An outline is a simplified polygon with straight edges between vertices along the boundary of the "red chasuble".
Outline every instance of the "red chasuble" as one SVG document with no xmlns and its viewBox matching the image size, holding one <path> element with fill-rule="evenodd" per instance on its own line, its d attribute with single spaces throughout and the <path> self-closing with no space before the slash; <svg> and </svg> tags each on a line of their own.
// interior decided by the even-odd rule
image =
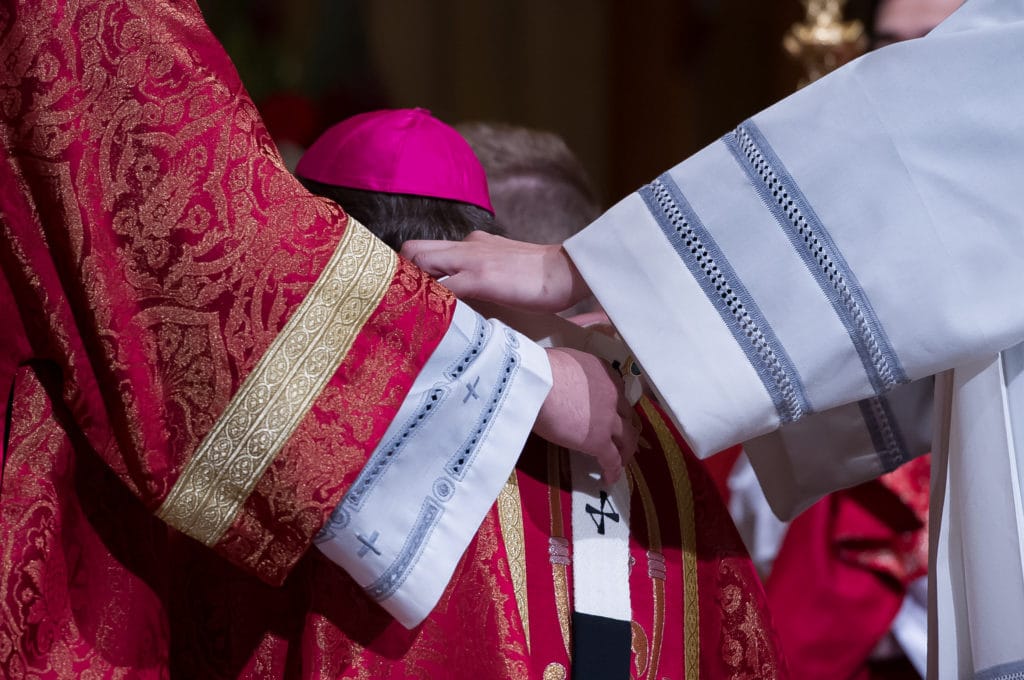
<svg viewBox="0 0 1024 680">
<path fill-rule="evenodd" d="M 409 667 L 422 656 L 459 664 L 481 678 L 514 664 L 518 648 L 502 609 L 465 606 L 444 630 L 429 624 L 411 634 L 399 628 L 336 567 L 307 547 L 379 441 L 415 377 L 449 326 L 454 299 L 331 204 L 306 193 L 286 170 L 225 53 L 209 33 L 194 2 L 75 1 L 0 4 L 0 263 L 0 309 L 6 329 L 0 336 L 0 390 L 5 406 L 3 477 L 0 489 L 0 677 L 180 677 L 338 675 L 346 668 Z M 492 560 L 498 549 L 485 530 L 456 581 L 467 599 L 505 573 Z M 473 642 L 488 639 L 488 654 L 475 655 Z M 384 641 L 371 653 L 362 648 L 373 639 Z M 446 600 L 441 613 L 458 608 Z"/>
</svg>

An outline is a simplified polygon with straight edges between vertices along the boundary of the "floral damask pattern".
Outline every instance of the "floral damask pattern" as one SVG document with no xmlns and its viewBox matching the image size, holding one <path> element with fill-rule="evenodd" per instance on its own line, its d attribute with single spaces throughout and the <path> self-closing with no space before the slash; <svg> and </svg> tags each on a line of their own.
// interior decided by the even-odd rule
<svg viewBox="0 0 1024 680">
<path fill-rule="evenodd" d="M 745 563 L 739 567 L 725 560 L 718 566 L 717 581 L 718 598 L 723 622 L 720 656 L 729 671 L 729 677 L 738 680 L 754 680 L 784 677 L 784 671 L 780 667 L 777 641 L 772 637 L 770 621 L 766 619 L 764 604 L 750 594 L 761 589 L 760 583 Z"/>
<path fill-rule="evenodd" d="M 2 202 L 9 218 L 4 224 L 3 262 L 36 356 L 57 362 L 65 376 L 61 392 L 87 439 L 150 509 L 158 507 L 242 384 L 312 288 L 346 232 L 347 217 L 336 205 L 308 195 L 287 171 L 224 52 L 208 32 L 193 2 L 112 1 L 52 2 L 5 3 L 0 21 L 0 133 L 4 146 Z M 323 397 L 346 409 L 342 419 L 315 407 L 302 421 L 266 475 L 261 464 L 247 467 L 256 498 L 245 498 L 231 525 L 213 535 L 221 552 L 270 581 L 279 581 L 299 556 L 379 438 L 416 373 L 446 329 L 454 303 L 442 289 L 403 265 L 381 292 L 382 301 L 367 319 L 352 318 L 359 333 L 338 371 L 328 381 Z M 389 374 L 376 389 L 366 390 L 366 373 Z M 357 261 L 341 258 L 344 270 L 359 266 Z"/>
<path fill-rule="evenodd" d="M 392 678 L 528 678 L 526 643 L 519 626 L 507 560 L 494 515 L 487 517 L 436 611 L 420 629 L 407 632 L 332 563 L 315 551 L 304 557 L 281 587 L 272 587 L 230 565 L 199 544 L 166 528 L 142 507 L 93 453 L 75 444 L 46 388 L 53 376 L 27 368 L 17 374 L 17 400 L 25 415 L 11 431 L 7 473 L 0 499 L 0 677 L 7 678 Z"/>
<path fill-rule="evenodd" d="M 352 482 L 450 322 L 455 299 L 422 272 L 400 260 L 336 371 L 247 497 L 212 552 L 153 517 L 199 445 L 312 288 L 349 226 L 340 207 L 307 194 L 287 172 L 226 56 L 189 0 L 14 0 L 0 4 L 0 309 L 15 315 L 0 341 L 0 376 L 10 420 L 0 501 L 0 677 L 389 677 L 436 677 L 439 657 L 461 659 L 471 677 L 521 677 L 526 657 L 503 549 L 493 520 L 486 521 L 435 618 L 414 632 L 398 626 L 331 563 L 307 551 L 310 540 Z M 485 655 L 472 643 L 482 630 L 489 636 Z"/>
<path fill-rule="evenodd" d="M 15 377 L 15 400 L 21 410 L 9 433 L 4 485 L 0 492 L 0 678 L 166 678 L 168 622 L 159 601 L 167 578 L 161 571 L 166 532 L 89 449 L 78 445 L 66 426 L 66 415 L 48 394 L 56 384 L 56 373 L 34 365 L 20 369 Z"/>
</svg>

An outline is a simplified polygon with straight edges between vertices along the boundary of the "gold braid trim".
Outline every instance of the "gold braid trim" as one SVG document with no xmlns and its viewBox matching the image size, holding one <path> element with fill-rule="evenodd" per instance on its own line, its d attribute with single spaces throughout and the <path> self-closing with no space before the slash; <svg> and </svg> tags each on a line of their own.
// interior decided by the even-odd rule
<svg viewBox="0 0 1024 680">
<path fill-rule="evenodd" d="M 517 478 L 517 472 L 513 471 L 498 496 L 496 505 L 498 510 L 500 528 L 508 559 L 515 598 L 526 638 L 527 652 L 530 652 L 530 636 L 526 568 L 525 542 L 521 499 Z"/>
<path fill-rule="evenodd" d="M 665 579 L 656 577 L 648 565 L 648 572 L 652 583 L 654 606 L 650 652 L 646 665 L 637 662 L 637 676 L 642 676 L 646 671 L 648 677 L 656 679 L 660 664 L 660 657 L 663 641 L 666 608 L 665 603 Z M 640 496 L 646 519 L 650 547 L 648 555 L 649 564 L 651 559 L 651 552 L 662 555 L 662 543 L 657 511 L 651 492 L 638 464 L 635 459 L 630 461 L 628 468 Z"/>
<path fill-rule="evenodd" d="M 550 515 L 550 537 L 565 539 L 563 515 L 561 500 L 561 462 L 564 449 L 549 443 L 547 453 L 547 474 Z M 571 617 L 571 609 L 568 585 L 568 567 L 564 564 L 551 562 L 554 593 L 560 629 L 567 656 L 572 661 Z"/>
<path fill-rule="evenodd" d="M 398 263 L 396 254 L 351 217 L 339 245 L 311 290 L 240 387 L 217 422 L 198 447 L 156 514 L 175 528 L 210 546 L 224 535 L 267 467 L 286 443 L 342 361 L 371 313 L 375 310 L 391 282 Z"/>
<path fill-rule="evenodd" d="M 698 586 L 696 556 L 696 536 L 693 493 L 682 452 L 668 427 L 647 399 L 643 398 L 639 403 L 655 431 L 668 465 L 675 492 L 680 525 L 684 595 L 684 634 L 685 680 L 698 680 L 700 643 Z"/>
</svg>

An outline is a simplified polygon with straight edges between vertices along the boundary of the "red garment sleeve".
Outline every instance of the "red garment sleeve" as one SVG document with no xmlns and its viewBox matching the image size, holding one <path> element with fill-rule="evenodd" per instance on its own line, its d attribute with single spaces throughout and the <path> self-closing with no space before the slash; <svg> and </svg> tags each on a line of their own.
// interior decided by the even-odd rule
<svg viewBox="0 0 1024 680">
<path fill-rule="evenodd" d="M 25 2 L 0 5 L 0 221 L 0 260 L 13 294 L 28 349 L 15 361 L 48 361 L 59 367 L 61 378 L 53 387 L 70 424 L 136 495 L 161 518 L 269 582 L 280 582 L 306 548 L 380 439 L 416 376 L 449 325 L 455 300 L 418 270 L 402 261 L 333 204 L 308 195 L 288 173 L 227 56 L 208 30 L 194 2 Z"/>
</svg>

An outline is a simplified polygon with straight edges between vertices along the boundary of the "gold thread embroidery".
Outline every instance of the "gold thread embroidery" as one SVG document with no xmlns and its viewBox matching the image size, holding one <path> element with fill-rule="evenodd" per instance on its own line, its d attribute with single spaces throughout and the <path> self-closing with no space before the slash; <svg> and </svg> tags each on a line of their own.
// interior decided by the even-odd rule
<svg viewBox="0 0 1024 680">
<path fill-rule="evenodd" d="M 675 492 L 680 525 L 684 595 L 684 636 L 685 680 L 699 680 L 699 609 L 696 552 L 696 536 L 693 494 L 682 453 L 668 427 L 647 399 L 643 398 L 640 403 L 655 432 L 665 456 Z"/>
<path fill-rule="evenodd" d="M 648 485 L 636 461 L 631 460 L 628 469 L 641 499 L 647 525 L 650 548 L 647 555 L 648 561 L 648 573 L 652 583 L 654 607 L 649 661 L 644 664 L 645 668 L 649 665 L 648 677 L 657 678 L 660 662 L 660 655 L 663 639 L 665 616 L 665 581 L 664 558 L 661 552 L 662 545 L 657 510 Z M 638 656 L 637 661 L 638 677 L 644 673 Z M 659 557 L 660 559 L 660 571 L 652 568 Z"/>
<path fill-rule="evenodd" d="M 649 650 L 647 636 L 641 625 L 637 621 L 631 620 L 631 648 L 634 658 L 636 673 L 636 678 L 642 677 L 646 671 L 648 667 L 649 658 L 648 654 Z"/>
<path fill-rule="evenodd" d="M 547 452 L 547 471 L 551 520 L 551 537 L 565 540 L 561 499 L 560 468 L 561 448 L 549 444 Z M 568 564 L 552 561 L 552 572 L 555 596 L 560 628 L 567 656 L 572 661 L 572 649 L 569 593 L 567 576 Z"/>
<path fill-rule="evenodd" d="M 157 516 L 176 528 L 210 546 L 223 536 L 267 467 L 287 441 L 345 357 L 360 330 L 379 303 L 392 280 L 398 261 L 397 256 L 352 217 L 338 246 L 311 290 L 239 389 L 211 431 L 206 435 L 157 512 Z"/>
<path fill-rule="evenodd" d="M 730 677 L 753 677 L 769 679 L 779 678 L 779 669 L 776 662 L 776 654 L 767 622 L 762 618 L 762 611 L 758 606 L 754 595 L 760 586 L 750 580 L 757 578 L 748 572 L 742 571 L 728 561 L 724 560 L 719 563 L 716 581 L 720 611 L 722 615 L 722 640 L 719 652 L 720 657 L 730 668 Z"/>
<path fill-rule="evenodd" d="M 565 680 L 567 673 L 566 669 L 563 665 L 553 661 L 546 666 L 543 672 L 543 680 Z"/>
<path fill-rule="evenodd" d="M 530 633 L 527 589 L 525 543 L 521 498 L 518 485 L 517 474 L 514 470 L 499 494 L 497 501 L 499 524 L 508 559 L 510 573 L 516 602 L 526 639 L 527 652 L 530 651 Z"/>
</svg>

